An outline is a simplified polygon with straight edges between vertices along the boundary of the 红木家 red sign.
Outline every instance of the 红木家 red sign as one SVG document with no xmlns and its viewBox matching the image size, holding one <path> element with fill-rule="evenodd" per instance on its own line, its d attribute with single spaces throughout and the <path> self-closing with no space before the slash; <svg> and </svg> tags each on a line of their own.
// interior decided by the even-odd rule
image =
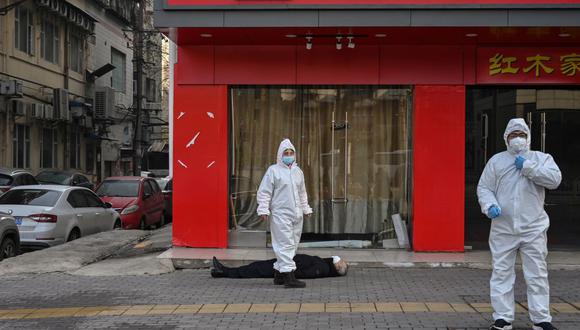
<svg viewBox="0 0 580 330">
<path fill-rule="evenodd" d="M 479 48 L 477 52 L 477 83 L 484 84 L 544 84 L 548 83 L 571 84 L 576 84 L 580 83 L 580 47 L 578 48 Z"/>
</svg>

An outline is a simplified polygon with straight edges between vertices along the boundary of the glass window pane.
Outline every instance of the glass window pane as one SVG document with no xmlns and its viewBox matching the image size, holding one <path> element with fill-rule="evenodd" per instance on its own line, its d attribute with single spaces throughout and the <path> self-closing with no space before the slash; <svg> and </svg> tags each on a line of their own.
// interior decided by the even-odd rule
<svg viewBox="0 0 580 330">
<path fill-rule="evenodd" d="M 411 149 L 410 144 L 410 89 L 404 88 L 353 86 L 294 87 L 243 87 L 231 89 L 232 143 L 230 190 L 231 227 L 239 230 L 248 229 L 266 230 L 266 223 L 259 221 L 256 212 L 256 192 L 263 176 L 269 166 L 275 163 L 278 145 L 282 139 L 289 138 L 297 149 L 297 163 L 303 171 L 310 205 L 314 210 L 313 218 L 304 223 L 303 239 L 318 241 L 324 237 L 339 240 L 350 239 L 371 245 L 381 245 L 383 239 L 395 238 L 392 216 L 397 215 L 409 222 L 409 198 Z"/>
<path fill-rule="evenodd" d="M 61 194 L 60 192 L 48 190 L 40 189 L 14 189 L 16 190 L 11 190 L 0 196 L 0 204 L 7 205 L 5 204 L 19 205 L 42 206 L 51 207 L 55 205 L 57 201 Z"/>
<path fill-rule="evenodd" d="M 115 67 L 112 73 L 111 82 L 112 87 L 117 90 L 124 92 L 125 90 L 125 75 L 126 67 L 125 60 L 125 56 L 126 55 L 115 49 L 111 48 L 111 62 Z"/>
</svg>

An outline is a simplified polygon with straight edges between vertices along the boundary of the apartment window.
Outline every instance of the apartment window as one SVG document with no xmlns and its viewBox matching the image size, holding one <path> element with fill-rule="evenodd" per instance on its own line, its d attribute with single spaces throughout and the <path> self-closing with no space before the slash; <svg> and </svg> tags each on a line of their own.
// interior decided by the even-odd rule
<svg viewBox="0 0 580 330">
<path fill-rule="evenodd" d="M 60 46 L 59 29 L 57 24 L 53 21 L 45 18 L 41 26 L 41 57 L 46 60 L 52 63 L 59 64 Z M 70 52 L 74 52 L 74 49 Z"/>
<path fill-rule="evenodd" d="M 80 135 L 78 128 L 72 128 L 70 132 L 70 150 L 69 148 L 70 154 L 70 168 L 75 169 L 79 169 L 80 167 L 80 150 L 81 146 Z"/>
<path fill-rule="evenodd" d="M 31 9 L 24 8 L 21 6 L 15 7 L 15 29 L 14 27 L 15 35 L 15 48 L 30 55 L 32 55 L 34 51 L 34 31 L 33 14 Z"/>
<path fill-rule="evenodd" d="M 84 40 L 80 34 L 75 32 L 71 32 L 70 37 L 70 44 L 69 61 L 69 65 L 70 69 L 76 72 L 81 73 L 83 72 L 84 52 Z"/>
<path fill-rule="evenodd" d="M 14 127 L 13 136 L 13 166 L 17 168 L 30 168 L 30 127 L 25 125 L 16 124 Z"/>
<path fill-rule="evenodd" d="M 58 134 L 56 129 L 48 128 L 42 128 L 41 165 L 42 168 L 58 168 L 57 159 L 58 142 L 57 138 Z"/>
<path fill-rule="evenodd" d="M 146 81 L 146 98 L 148 102 L 156 102 L 156 81 L 153 79 L 147 78 Z"/>
<path fill-rule="evenodd" d="M 126 84 L 125 85 L 126 77 L 126 55 L 119 51 L 111 47 L 111 64 L 115 66 L 115 68 L 112 72 L 111 81 L 111 86 L 116 90 L 121 92 L 125 92 Z"/>
</svg>

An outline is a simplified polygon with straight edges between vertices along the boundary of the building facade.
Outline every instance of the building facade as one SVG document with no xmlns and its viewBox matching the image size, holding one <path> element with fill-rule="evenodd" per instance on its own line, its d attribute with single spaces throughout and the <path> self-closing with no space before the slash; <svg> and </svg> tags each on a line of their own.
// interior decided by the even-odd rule
<svg viewBox="0 0 580 330">
<path fill-rule="evenodd" d="M 0 143 L 0 167 L 24 168 L 36 173 L 44 169 L 75 169 L 85 173 L 97 182 L 107 176 L 132 174 L 133 141 L 136 107 L 135 83 L 134 48 L 135 2 L 130 0 L 114 1 L 110 0 L 28 1 L 9 7 L 15 2 L 2 0 L 0 6 L 6 10 L 0 18 L 0 80 L 5 89 L 0 94 L 0 124 L 2 128 Z M 144 25 L 141 33 L 148 36 L 142 48 L 145 65 L 138 67 L 144 71 L 142 109 L 144 126 L 142 143 L 146 149 L 151 143 L 149 137 L 155 130 L 149 126 L 149 113 L 155 111 L 161 113 L 161 35 L 153 30 L 152 15 L 152 1 L 144 1 Z"/>
<path fill-rule="evenodd" d="M 485 162 L 495 153 L 504 150 L 503 131 L 510 117 L 525 117 L 532 129 L 532 148 L 553 154 L 565 176 L 559 189 L 547 193 L 546 208 L 553 221 L 549 236 L 551 246 L 579 247 L 580 179 L 578 149 L 580 142 L 572 133 L 580 127 L 580 0 L 501 0 L 487 1 L 439 0 L 421 2 L 386 0 L 345 1 L 289 0 L 282 4 L 257 1 L 156 0 L 156 24 L 179 45 L 174 84 L 173 132 L 175 192 L 174 197 L 174 244 L 179 246 L 222 247 L 237 245 L 246 234 L 257 245 L 266 245 L 266 225 L 257 219 L 255 192 L 267 167 L 274 162 L 279 141 L 290 137 L 298 149 L 298 161 L 305 174 L 313 217 L 305 223 L 302 241 L 308 246 L 387 247 L 408 235 L 414 251 L 461 251 L 486 245 L 490 222 L 480 211 L 474 191 Z"/>
<path fill-rule="evenodd" d="M 92 101 L 92 97 L 85 79 L 85 72 L 89 67 L 88 55 L 93 46 L 89 37 L 95 31 L 95 19 L 80 7 L 71 3 L 40 1 L 27 1 L 5 12 L 0 22 L 0 32 L 2 36 L 0 44 L 0 79 L 4 88 L 0 96 L 0 123 L 2 130 L 0 166 L 31 169 L 34 173 L 45 168 L 75 168 L 82 169 L 90 173 L 95 171 L 95 145 L 90 142 L 85 134 L 92 129 L 92 122 L 85 115 Z M 1 1 L 0 7 L 8 6 L 8 1 Z M 71 48 L 67 44 L 74 45 L 76 52 L 71 52 Z"/>
</svg>

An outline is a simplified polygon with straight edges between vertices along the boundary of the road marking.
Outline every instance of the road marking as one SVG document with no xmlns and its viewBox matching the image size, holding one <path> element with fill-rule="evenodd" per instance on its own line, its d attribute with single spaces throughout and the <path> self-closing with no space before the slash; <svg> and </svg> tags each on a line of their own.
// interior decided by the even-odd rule
<svg viewBox="0 0 580 330">
<path fill-rule="evenodd" d="M 227 304 L 212 303 L 208 304 L 186 304 L 182 305 L 176 304 L 101 306 L 90 306 L 51 308 L 24 308 L 0 310 L 0 320 L 38 319 L 57 318 L 98 317 L 105 316 L 136 316 L 159 315 L 194 314 L 256 313 L 266 314 L 271 313 L 447 313 L 451 314 L 462 313 L 479 313 L 487 314 L 493 311 L 489 303 L 477 303 L 417 302 L 369 302 L 365 303 L 355 302 L 334 302 L 330 303 L 288 303 L 270 304 L 266 303 L 256 304 L 247 303 Z M 557 314 L 575 314 L 580 313 L 580 303 L 553 303 L 550 308 Z M 527 313 L 526 303 L 518 303 L 517 313 Z"/>
</svg>

